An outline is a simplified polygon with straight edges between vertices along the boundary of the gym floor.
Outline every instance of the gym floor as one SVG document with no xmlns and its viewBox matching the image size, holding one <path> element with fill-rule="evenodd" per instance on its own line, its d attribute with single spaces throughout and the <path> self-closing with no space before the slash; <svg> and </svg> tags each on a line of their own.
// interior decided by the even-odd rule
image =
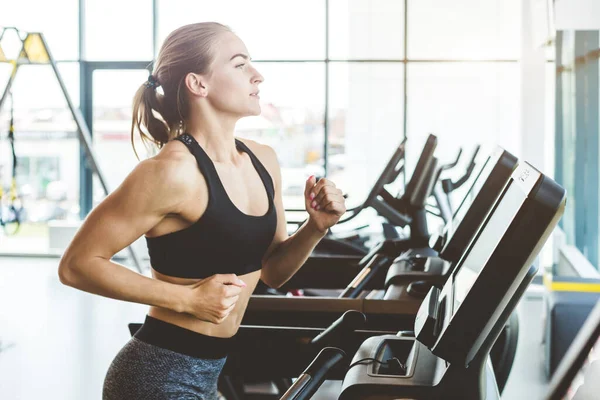
<svg viewBox="0 0 600 400">
<path fill-rule="evenodd" d="M 58 258 L 20 258 L 0 257 L 0 322 L 0 399 L 20 400 L 30 399 L 91 400 L 100 399 L 104 375 L 113 357 L 130 336 L 126 325 L 133 321 L 142 321 L 147 310 L 146 306 L 118 301 L 88 294 L 62 285 L 57 276 Z M 519 306 L 520 326 L 520 335 L 514 367 L 502 399 L 537 399 L 542 398 L 547 382 L 543 371 L 541 339 L 542 331 L 542 292 L 532 286 Z M 324 392 L 319 398 L 327 398 Z"/>
</svg>

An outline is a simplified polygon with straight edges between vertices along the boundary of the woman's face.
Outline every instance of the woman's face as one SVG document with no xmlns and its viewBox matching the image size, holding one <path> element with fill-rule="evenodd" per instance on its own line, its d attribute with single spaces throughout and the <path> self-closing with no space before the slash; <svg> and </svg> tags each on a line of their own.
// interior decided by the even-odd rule
<svg viewBox="0 0 600 400">
<path fill-rule="evenodd" d="M 215 48 L 215 56 L 211 68 L 212 72 L 207 80 L 208 84 L 207 98 L 213 107 L 219 111 L 239 117 L 257 115 L 261 113 L 258 94 L 259 90 L 259 85 L 264 79 L 260 73 L 252 65 L 248 50 L 242 41 L 234 33 L 226 32 L 221 35 Z"/>
</svg>

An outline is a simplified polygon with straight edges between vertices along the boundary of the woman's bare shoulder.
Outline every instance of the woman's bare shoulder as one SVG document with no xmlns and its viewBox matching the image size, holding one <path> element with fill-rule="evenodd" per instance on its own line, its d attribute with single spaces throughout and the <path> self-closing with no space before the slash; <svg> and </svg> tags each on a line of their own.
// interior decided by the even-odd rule
<svg viewBox="0 0 600 400">
<path fill-rule="evenodd" d="M 177 141 L 173 141 L 166 144 L 158 154 L 142 161 L 136 166 L 126 178 L 119 189 L 124 190 L 128 192 L 132 190 L 142 190 L 151 195 L 167 191 L 172 194 L 185 196 L 194 185 L 190 185 L 190 179 L 196 174 L 190 174 L 190 170 L 196 168 L 195 158 L 183 144 Z"/>
</svg>

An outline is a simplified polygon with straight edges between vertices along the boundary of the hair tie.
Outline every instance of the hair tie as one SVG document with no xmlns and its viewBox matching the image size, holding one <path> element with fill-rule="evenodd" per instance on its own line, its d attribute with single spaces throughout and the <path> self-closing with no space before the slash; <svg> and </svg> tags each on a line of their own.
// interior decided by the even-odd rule
<svg viewBox="0 0 600 400">
<path fill-rule="evenodd" d="M 156 78 L 152 75 L 152 74 L 148 76 L 148 80 L 143 84 L 147 87 L 152 88 L 154 89 L 161 85 L 160 84 Z"/>
</svg>

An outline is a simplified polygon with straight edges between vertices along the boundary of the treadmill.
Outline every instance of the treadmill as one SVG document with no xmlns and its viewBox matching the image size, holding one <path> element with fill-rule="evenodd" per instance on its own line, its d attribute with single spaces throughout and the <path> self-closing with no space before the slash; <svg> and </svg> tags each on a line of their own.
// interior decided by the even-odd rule
<svg viewBox="0 0 600 400">
<path fill-rule="evenodd" d="M 352 210 L 350 216 L 339 222 L 345 222 L 354 217 L 366 207 L 372 207 L 392 224 L 399 227 L 409 226 L 411 234 L 410 238 L 398 239 L 397 243 L 407 249 L 426 245 L 429 238 L 426 216 L 425 205 L 432 187 L 437 165 L 437 159 L 433 156 L 438 141 L 435 135 L 429 135 L 412 175 L 403 192 L 396 197 L 389 193 L 385 187 L 389 183 L 396 179 L 399 173 L 404 167 L 404 140 L 399 146 L 368 195 L 363 205 Z M 329 279 L 342 270 L 347 282 L 338 288 L 342 288 L 355 277 L 357 273 L 363 266 L 361 262 L 368 253 L 361 250 L 360 254 L 355 245 L 325 236 L 317 246 L 300 270 L 319 271 L 320 279 Z M 261 280 L 254 293 L 257 295 L 272 294 L 284 295 L 285 289 L 280 291 L 269 288 Z"/>
<path fill-rule="evenodd" d="M 357 276 L 346 289 L 341 298 L 315 297 L 252 296 L 242 323 L 247 325 L 325 328 L 347 310 L 361 311 L 368 316 L 364 329 L 384 331 L 389 330 L 412 329 L 414 319 L 423 299 L 422 289 L 432 287 L 431 280 L 420 285 L 421 279 L 435 277 L 438 284 L 449 274 L 477 231 L 513 173 L 518 160 L 511 154 L 499 146 L 483 165 L 464 200 L 455 214 L 455 218 L 434 241 L 451 262 L 434 256 L 444 267 L 436 271 L 429 267 L 431 262 L 422 264 L 427 266 L 416 270 L 402 272 L 405 263 L 402 259 L 392 266 L 396 269 L 388 271 L 386 280 L 385 262 L 388 266 L 394 258 L 386 256 L 385 252 L 397 254 L 398 250 L 394 248 L 395 241 L 387 241 L 378 250 L 381 254 L 371 257 L 362 270 L 354 269 Z M 502 332 L 500 339 L 494 349 L 493 359 L 500 390 L 502 391 L 510 373 L 518 339 L 518 320 L 515 313 Z M 334 275 L 329 282 L 318 278 L 319 273 L 323 276 L 322 270 L 315 269 L 312 280 L 308 275 L 304 278 L 308 284 L 318 282 L 321 286 L 339 287 Z M 426 254 L 433 256 L 439 254 L 433 249 L 413 249 L 410 254 Z M 346 266 L 338 275 L 348 282 L 351 278 L 342 276 L 350 269 Z M 302 274 L 305 266 L 295 275 Z M 370 294 L 360 297 L 361 292 Z"/>
<path fill-rule="evenodd" d="M 564 189 L 526 163 L 522 163 L 516 170 L 472 242 L 443 288 L 431 288 L 420 308 L 414 326 L 414 331 L 369 338 L 360 346 L 344 379 L 339 399 L 449 399 L 495 400 L 500 398 L 489 358 L 491 348 L 514 309 L 537 272 L 537 267 L 532 263 L 564 212 L 566 193 Z"/>
<path fill-rule="evenodd" d="M 419 247 L 413 250 L 402 241 L 388 240 L 375 247 L 372 252 L 355 265 L 317 265 L 306 263 L 280 290 L 285 291 L 302 288 L 331 289 L 347 288 L 342 292 L 330 292 L 336 297 L 359 300 L 353 303 L 380 303 L 376 300 L 403 300 L 407 315 L 414 316 L 424 295 L 412 291 L 413 287 L 424 288 L 414 284 L 409 294 L 406 287 L 413 282 L 429 278 L 443 280 L 439 275 L 450 270 L 450 266 L 464 251 L 483 220 L 509 179 L 517 163 L 517 159 L 507 151 L 498 147 L 483 165 L 452 221 L 439 236 L 434 247 L 439 249 L 448 262 L 436 257 L 439 253 L 433 248 Z M 253 295 L 250 301 L 246 315 L 248 323 L 268 324 L 274 321 L 283 321 L 287 324 L 299 324 L 305 326 L 311 322 L 294 313 L 304 311 L 310 320 L 316 315 L 330 315 L 324 319 L 325 326 L 338 317 L 327 310 L 342 311 L 335 304 L 345 304 L 342 299 L 308 297 L 280 297 Z M 408 250 L 407 255 L 396 256 Z M 431 262 L 426 256 L 433 257 Z"/>
<path fill-rule="evenodd" d="M 454 214 L 452 221 L 444 226 L 438 234 L 431 237 L 429 248 L 417 248 L 409 250 L 395 259 L 387 274 L 385 286 L 389 286 L 393 282 L 414 282 L 409 291 L 414 295 L 424 297 L 432 284 L 443 284 L 450 268 L 452 263 L 457 262 L 473 238 L 475 233 L 495 202 L 517 166 L 518 161 L 516 157 L 501 147 L 497 147 L 486 161 L 471 187 Z"/>
<path fill-rule="evenodd" d="M 595 400 L 599 398 L 600 392 L 600 303 L 598 301 L 560 363 L 550 383 L 548 392 L 545 397 L 546 400 Z"/>
<path fill-rule="evenodd" d="M 442 289 L 432 288 L 419 310 L 413 331 L 382 331 L 361 329 L 358 318 L 347 318 L 350 327 L 326 343 L 331 350 L 324 353 L 313 345 L 333 329 L 274 326 L 242 326 L 223 370 L 222 376 L 238 379 L 261 380 L 282 379 L 300 376 L 284 399 L 307 399 L 317 390 L 311 383 L 323 381 L 326 373 L 328 379 L 343 380 L 338 399 L 448 399 L 499 400 L 499 394 L 489 358 L 490 349 L 537 271 L 537 266 L 530 266 L 563 213 L 566 201 L 564 189 L 526 163 L 522 163 L 515 172 Z M 350 364 L 341 362 L 342 354 L 355 354 Z M 316 356 L 318 367 L 303 369 Z M 305 393 L 303 387 L 312 387 Z"/>
<path fill-rule="evenodd" d="M 400 172 L 404 170 L 405 138 L 402 142 L 380 175 L 363 204 L 356 208 L 350 210 L 349 216 L 339 221 L 338 224 L 342 224 L 356 217 L 363 209 L 371 207 L 393 225 L 401 227 L 409 226 L 412 240 L 417 241 L 427 235 L 427 223 L 425 217 L 424 205 L 421 198 L 424 192 L 429 193 L 428 188 L 432 178 L 425 179 L 429 174 L 433 174 L 438 162 L 434 158 L 434 154 L 437 144 L 437 137 L 431 133 L 427 138 L 412 175 L 403 192 L 395 197 L 386 190 L 385 186 L 395 181 Z M 330 241 L 337 239 L 326 238 L 317 245 L 314 254 L 319 256 L 321 253 L 334 254 L 336 250 L 342 250 Z M 361 255 L 365 255 L 369 251 L 363 248 Z"/>
</svg>

